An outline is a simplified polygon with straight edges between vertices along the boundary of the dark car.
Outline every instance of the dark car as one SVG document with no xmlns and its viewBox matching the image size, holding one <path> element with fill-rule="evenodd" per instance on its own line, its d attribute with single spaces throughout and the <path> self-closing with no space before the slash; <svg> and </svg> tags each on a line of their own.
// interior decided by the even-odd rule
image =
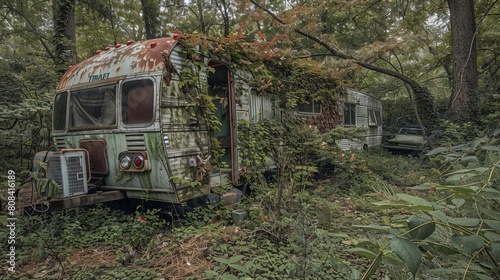
<svg viewBox="0 0 500 280">
<path fill-rule="evenodd" d="M 382 145 L 382 147 L 393 153 L 399 153 L 418 154 L 422 152 L 424 148 L 426 141 L 425 141 L 422 128 L 418 125 L 403 125 L 399 130 L 395 137 L 389 140 L 386 144 Z"/>
</svg>

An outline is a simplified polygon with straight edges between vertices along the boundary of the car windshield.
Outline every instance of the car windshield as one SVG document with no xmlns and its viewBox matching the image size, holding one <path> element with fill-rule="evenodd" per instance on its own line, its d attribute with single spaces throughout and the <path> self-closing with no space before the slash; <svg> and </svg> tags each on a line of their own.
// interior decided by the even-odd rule
<svg viewBox="0 0 500 280">
<path fill-rule="evenodd" d="M 402 127 L 398 133 L 398 134 L 411 135 L 422 135 L 422 130 L 421 128 L 411 127 Z"/>
</svg>

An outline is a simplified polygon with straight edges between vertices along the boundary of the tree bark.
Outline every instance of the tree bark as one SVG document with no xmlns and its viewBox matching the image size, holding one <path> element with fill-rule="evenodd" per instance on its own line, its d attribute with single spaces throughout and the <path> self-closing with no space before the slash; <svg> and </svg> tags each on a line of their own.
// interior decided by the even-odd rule
<svg viewBox="0 0 500 280">
<path fill-rule="evenodd" d="M 59 65 L 59 71 L 63 73 L 68 65 L 72 65 L 77 63 L 76 41 L 75 26 L 75 0 L 53 0 L 54 36 L 56 65 Z"/>
<path fill-rule="evenodd" d="M 451 38 L 451 45 L 453 65 L 453 86 L 448 108 L 448 118 L 457 121 L 463 121 L 472 120 L 476 117 L 477 109 L 477 104 L 478 78 L 477 69 L 476 40 L 475 36 L 476 28 L 474 8 L 474 0 L 448 0 L 448 4 L 450 12 Z"/>
<path fill-rule="evenodd" d="M 143 18 L 145 25 L 146 39 L 153 39 L 159 37 L 160 33 L 160 29 L 159 10 L 160 4 L 155 0 L 141 0 L 143 14 Z"/>
</svg>

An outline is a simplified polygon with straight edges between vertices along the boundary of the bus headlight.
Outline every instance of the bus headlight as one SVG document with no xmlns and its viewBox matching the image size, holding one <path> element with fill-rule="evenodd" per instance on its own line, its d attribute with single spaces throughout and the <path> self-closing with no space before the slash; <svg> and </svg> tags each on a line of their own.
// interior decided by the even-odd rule
<svg viewBox="0 0 500 280">
<path fill-rule="evenodd" d="M 120 158 L 120 167 L 125 170 L 128 170 L 131 166 L 131 158 L 128 156 L 124 156 Z"/>
<path fill-rule="evenodd" d="M 118 157 L 120 169 L 127 172 L 143 172 L 151 170 L 151 166 L 148 160 L 148 153 L 145 151 L 126 151 L 120 153 Z"/>
</svg>

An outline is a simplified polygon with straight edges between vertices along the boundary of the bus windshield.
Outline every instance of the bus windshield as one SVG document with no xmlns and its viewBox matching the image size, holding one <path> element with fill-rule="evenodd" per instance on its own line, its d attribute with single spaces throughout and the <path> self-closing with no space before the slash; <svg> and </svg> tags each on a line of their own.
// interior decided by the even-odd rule
<svg viewBox="0 0 500 280">
<path fill-rule="evenodd" d="M 108 85 L 108 86 L 72 91 L 69 100 L 69 130 L 96 129 L 116 127 L 117 123 L 116 118 L 116 85 Z M 56 116 L 58 112 L 54 112 L 54 116 Z"/>
</svg>

